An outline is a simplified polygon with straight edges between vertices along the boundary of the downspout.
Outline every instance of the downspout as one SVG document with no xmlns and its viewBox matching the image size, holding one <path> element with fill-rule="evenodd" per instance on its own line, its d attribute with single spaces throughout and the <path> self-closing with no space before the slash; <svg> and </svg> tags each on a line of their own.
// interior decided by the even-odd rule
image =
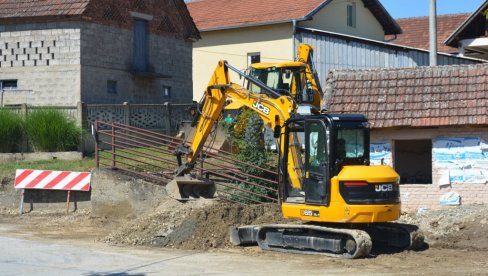
<svg viewBox="0 0 488 276">
<path fill-rule="evenodd" d="M 295 40 L 296 36 L 296 19 L 294 19 L 292 20 L 293 28 L 292 42 L 293 52 L 293 60 L 296 60 L 296 44 Z"/>
</svg>

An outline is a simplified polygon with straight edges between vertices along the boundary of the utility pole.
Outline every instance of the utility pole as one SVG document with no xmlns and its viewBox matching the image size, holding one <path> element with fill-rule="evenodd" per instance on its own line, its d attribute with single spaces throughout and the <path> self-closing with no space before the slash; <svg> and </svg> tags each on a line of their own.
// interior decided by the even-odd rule
<svg viewBox="0 0 488 276">
<path fill-rule="evenodd" d="M 429 28 L 430 50 L 430 66 L 436 66 L 437 64 L 437 30 L 436 9 L 436 0 L 430 0 L 430 9 L 429 24 Z"/>
</svg>

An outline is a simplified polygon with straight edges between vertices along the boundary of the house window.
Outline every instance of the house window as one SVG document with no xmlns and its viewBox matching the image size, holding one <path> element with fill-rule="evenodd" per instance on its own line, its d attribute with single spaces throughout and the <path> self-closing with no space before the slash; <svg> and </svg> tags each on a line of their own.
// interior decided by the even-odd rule
<svg viewBox="0 0 488 276">
<path fill-rule="evenodd" d="M 134 35 L 133 48 L 134 46 L 133 53 L 133 68 L 135 72 L 147 72 L 148 56 L 148 21 L 141 19 L 134 19 Z"/>
<path fill-rule="evenodd" d="M 167 86 L 163 86 L 163 98 L 166 99 L 170 99 L 171 97 L 171 87 Z"/>
<path fill-rule="evenodd" d="M 108 80 L 107 83 L 107 93 L 112 94 L 117 94 L 117 81 L 112 80 Z"/>
<path fill-rule="evenodd" d="M 396 140 L 394 144 L 394 165 L 395 169 L 400 176 L 400 184 L 432 184 L 432 140 Z"/>
<path fill-rule="evenodd" d="M 260 53 L 249 53 L 247 54 L 248 60 L 248 66 L 250 66 L 252 64 L 261 62 L 260 55 Z"/>
<path fill-rule="evenodd" d="M 1 91 L 6 90 L 17 90 L 17 80 L 0 80 L 0 89 Z"/>
<path fill-rule="evenodd" d="M 347 26 L 354 28 L 356 27 L 356 7 L 355 3 L 350 3 L 348 4 L 347 5 Z"/>
</svg>

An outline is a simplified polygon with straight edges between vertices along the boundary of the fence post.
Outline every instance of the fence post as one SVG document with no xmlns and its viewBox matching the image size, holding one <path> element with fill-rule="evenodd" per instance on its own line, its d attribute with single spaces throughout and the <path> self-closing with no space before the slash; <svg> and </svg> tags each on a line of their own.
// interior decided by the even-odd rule
<svg viewBox="0 0 488 276">
<path fill-rule="evenodd" d="M 116 164 L 116 156 L 115 149 L 116 151 L 115 144 L 116 141 L 115 136 L 115 126 L 113 122 L 111 123 L 112 131 L 111 129 L 112 141 L 112 167 L 115 168 Z"/>
<path fill-rule="evenodd" d="M 124 124 L 129 125 L 131 125 L 131 121 L 130 119 L 131 115 L 130 108 L 130 104 L 127 102 L 125 102 L 123 103 L 124 107 Z"/>
<path fill-rule="evenodd" d="M 165 134 L 169 136 L 170 134 L 171 136 L 171 104 L 168 102 L 166 102 L 164 103 L 165 109 L 164 119 L 165 123 Z"/>
<path fill-rule="evenodd" d="M 85 128 L 83 126 L 85 121 L 83 115 L 84 117 L 84 103 L 80 102 L 77 102 L 77 106 L 76 123 L 79 128 L 81 129 Z M 85 145 L 83 144 L 85 143 L 83 135 L 83 130 L 80 135 L 80 138 L 78 148 L 80 152 L 84 152 Z"/>
<path fill-rule="evenodd" d="M 76 125 L 81 128 L 83 127 L 83 103 L 81 102 L 77 102 L 76 111 Z"/>
<path fill-rule="evenodd" d="M 99 127 L 99 123 L 97 119 L 95 122 L 94 129 L 96 130 L 93 132 L 94 136 L 95 144 L 95 153 L 96 167 L 98 168 L 100 167 L 99 160 L 100 162 L 99 151 L 99 139 L 98 135 Z"/>
</svg>

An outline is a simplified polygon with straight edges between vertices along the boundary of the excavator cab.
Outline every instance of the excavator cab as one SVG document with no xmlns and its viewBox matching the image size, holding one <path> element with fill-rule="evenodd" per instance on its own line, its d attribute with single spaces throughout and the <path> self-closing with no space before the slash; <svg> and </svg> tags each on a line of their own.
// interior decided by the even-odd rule
<svg viewBox="0 0 488 276">
<path fill-rule="evenodd" d="M 284 63 L 275 64 L 265 63 L 261 63 L 253 64 L 250 70 L 250 75 L 259 80 L 266 85 L 277 92 L 282 95 L 291 95 L 298 104 L 313 104 L 314 102 L 316 91 L 315 93 L 311 83 L 307 78 L 305 64 L 301 62 L 286 62 Z M 250 82 L 247 86 L 249 91 L 256 93 L 262 93 L 262 88 L 259 86 Z"/>
<path fill-rule="evenodd" d="M 279 171 L 283 173 L 284 191 L 283 199 L 288 202 L 300 202 L 328 206 L 330 202 L 331 178 L 338 175 L 344 166 L 369 164 L 369 131 L 367 127 L 367 120 L 363 115 L 353 114 L 326 114 L 318 116 L 298 116 L 289 120 L 285 127 L 285 148 L 289 152 L 282 155 L 282 164 L 289 164 L 289 158 L 296 159 L 291 163 L 300 164 L 295 168 L 285 167 Z M 289 169 L 296 170 L 295 174 L 288 174 Z M 297 179 L 291 179 L 288 175 L 294 175 Z"/>
</svg>

